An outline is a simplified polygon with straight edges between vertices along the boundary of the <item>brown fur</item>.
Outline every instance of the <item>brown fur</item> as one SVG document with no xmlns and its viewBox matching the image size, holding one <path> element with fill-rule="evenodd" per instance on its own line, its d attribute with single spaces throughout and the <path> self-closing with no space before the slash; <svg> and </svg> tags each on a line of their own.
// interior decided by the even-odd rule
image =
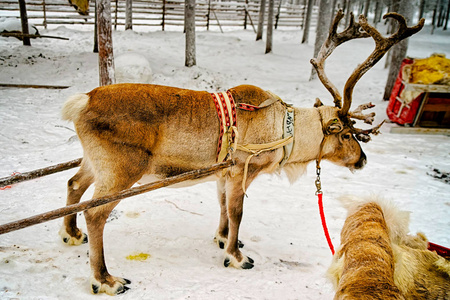
<svg viewBox="0 0 450 300">
<path fill-rule="evenodd" d="M 347 218 L 341 233 L 341 244 L 340 248 L 333 258 L 333 263 L 328 272 L 336 288 L 335 299 L 450 299 L 450 262 L 439 256 L 435 253 L 427 250 L 427 242 L 424 235 L 412 236 L 407 235 L 407 216 L 393 207 L 378 201 L 366 203 L 356 206 Z"/>
<path fill-rule="evenodd" d="M 79 171 L 68 183 L 67 205 L 77 203 L 85 190 L 95 181 L 94 197 L 101 197 L 130 187 L 135 183 L 176 175 L 187 171 L 206 167 L 215 163 L 219 133 L 219 123 L 214 103 L 209 93 L 164 86 L 136 84 L 118 84 L 98 88 L 86 94 L 76 96 L 68 100 L 63 109 L 63 118 L 73 121 L 84 150 L 83 162 Z M 323 106 L 316 108 L 295 108 L 295 136 L 292 154 L 284 167 L 292 181 L 302 173 L 307 163 L 318 158 L 323 139 L 322 158 L 354 170 L 363 167 L 366 158 L 358 143 L 347 128 L 328 136 L 324 141 L 324 134 L 331 120 L 339 120 L 337 107 Z M 253 268 L 253 261 L 240 252 L 238 240 L 238 232 L 242 216 L 244 193 L 242 187 L 244 164 L 249 154 L 240 150 L 232 154 L 236 164 L 225 173 L 219 172 L 211 178 L 218 181 L 218 194 L 221 210 L 219 226 L 215 239 L 219 246 L 225 247 L 225 264 L 240 268 Z M 121 293 L 125 288 L 126 280 L 111 276 L 107 271 L 103 253 L 103 230 L 107 216 L 119 202 L 88 210 L 85 214 L 90 240 L 91 266 L 93 274 L 91 282 L 93 292 Z M 237 110 L 238 144 L 259 144 L 272 142 L 282 139 L 285 107 L 281 102 L 277 102 L 272 105 L 254 112 Z M 277 170 L 284 153 L 281 149 L 265 152 L 251 159 L 246 180 L 246 188 L 260 173 L 272 173 Z M 273 96 L 258 87 L 243 85 L 229 89 L 236 102 L 258 105 Z M 75 245 L 83 242 L 86 237 L 76 226 L 76 215 L 67 217 L 60 233 L 66 243 Z"/>
</svg>

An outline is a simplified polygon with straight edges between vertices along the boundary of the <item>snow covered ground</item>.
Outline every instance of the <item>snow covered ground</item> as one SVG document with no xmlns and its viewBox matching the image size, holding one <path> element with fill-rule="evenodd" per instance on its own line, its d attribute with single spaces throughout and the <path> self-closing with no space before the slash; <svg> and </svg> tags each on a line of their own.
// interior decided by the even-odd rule
<svg viewBox="0 0 450 300">
<path fill-rule="evenodd" d="M 312 163 L 307 174 L 291 186 L 285 176 L 261 176 L 249 187 L 240 234 L 244 253 L 256 260 L 255 269 L 239 270 L 223 267 L 223 252 L 212 241 L 218 223 L 219 211 L 214 182 L 182 189 L 162 189 L 122 201 L 112 214 L 105 231 L 105 251 L 110 273 L 132 280 L 131 289 L 118 299 L 332 299 L 334 290 L 324 275 L 332 257 L 321 227 L 315 192 L 315 171 Z M 72 124 L 60 120 L 60 109 L 67 97 L 75 93 L 89 91 L 98 85 L 97 55 L 92 52 L 93 35 L 92 31 L 58 28 L 41 30 L 41 34 L 68 37 L 69 41 L 50 39 L 32 40 L 32 47 L 25 47 L 15 38 L 0 38 L 0 83 L 68 85 L 68 90 L 0 88 L 0 178 L 15 172 L 23 172 L 82 157 L 82 149 L 75 136 Z M 313 50 L 313 37 L 309 44 L 300 44 L 301 30 L 276 30 L 274 34 L 273 54 L 264 55 L 265 41 L 256 42 L 253 31 L 197 32 L 197 67 L 184 68 L 184 34 L 178 31 L 148 32 L 141 28 L 137 31 L 113 32 L 114 54 L 145 58 L 150 64 L 152 83 L 212 91 L 222 91 L 240 84 L 253 84 L 274 92 L 288 102 L 300 107 L 311 107 L 316 97 L 331 105 L 331 98 L 319 81 L 308 81 L 311 67 L 309 63 Z M 354 173 L 326 162 L 322 164 L 322 181 L 326 216 L 334 247 L 339 246 L 339 236 L 346 214 L 336 198 L 344 194 L 377 195 L 393 200 L 402 209 L 411 211 L 411 232 L 423 231 L 433 243 L 450 247 L 450 185 L 433 177 L 435 170 L 450 172 L 450 137 L 435 135 L 401 135 L 389 133 L 394 124 L 384 124 L 381 134 L 363 147 L 369 161 L 363 170 Z M 59 219 L 0 236 L 0 299 L 111 299 L 104 295 L 91 296 L 89 286 L 88 245 L 73 247 L 63 245 L 57 233 L 63 220 Z M 0 192 L 0 225 L 12 221 L 61 207 L 65 204 L 66 182 L 77 171 L 73 169 L 13 186 Z M 327 74 L 340 90 L 352 70 L 372 52 L 374 43 L 367 39 L 353 41 L 339 47 L 327 62 Z M 385 119 L 387 102 L 381 101 L 387 74 L 383 60 L 360 80 L 354 91 L 354 105 L 371 101 L 376 104 L 377 122 Z M 426 57 L 435 52 L 443 53 L 450 57 L 450 32 L 436 30 L 433 36 L 427 26 L 422 32 L 411 38 L 408 55 L 415 57 Z M 139 254 L 146 260 L 128 259 Z M 80 227 L 85 229 L 84 218 L 80 216 Z M 83 199 L 92 197 L 92 187 Z M 132 58 L 129 65 L 136 65 Z"/>
</svg>

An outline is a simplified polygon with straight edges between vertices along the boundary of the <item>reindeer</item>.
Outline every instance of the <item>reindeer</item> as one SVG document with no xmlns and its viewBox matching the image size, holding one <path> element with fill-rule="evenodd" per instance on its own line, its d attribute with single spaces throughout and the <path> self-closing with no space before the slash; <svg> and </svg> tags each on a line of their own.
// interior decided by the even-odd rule
<svg viewBox="0 0 450 300">
<path fill-rule="evenodd" d="M 225 159 L 233 159 L 234 165 L 226 170 L 219 171 L 204 180 L 216 180 L 221 211 L 219 224 L 214 240 L 225 252 L 224 265 L 247 270 L 254 266 L 254 261 L 239 250 L 243 245 L 237 238 L 242 215 L 245 190 L 259 174 L 276 172 L 283 169 L 292 183 L 302 174 L 309 162 L 324 159 L 352 170 L 362 169 L 366 162 L 366 157 L 358 141 L 368 142 L 371 134 L 377 134 L 380 125 L 366 130 L 355 128 L 353 118 L 372 124 L 374 113 L 363 114 L 362 109 L 371 108 L 371 104 L 361 106 L 351 113 L 352 91 L 359 78 L 377 62 L 392 45 L 420 30 L 424 23 L 409 29 L 401 15 L 391 14 L 387 16 L 399 20 L 400 26 L 399 31 L 385 40 L 361 15 L 359 23 L 353 20 L 345 31 L 337 33 L 337 27 L 344 14 L 340 11 L 335 18 L 328 37 L 317 58 L 312 60 L 322 82 L 334 97 L 335 106 L 325 106 L 318 102 L 312 108 L 295 108 L 286 104 L 277 96 L 260 88 L 249 85 L 241 85 L 230 89 L 221 95 L 173 87 L 142 84 L 119 84 L 99 87 L 86 94 L 76 95 L 68 99 L 62 110 L 63 119 L 73 121 L 84 151 L 84 156 L 79 170 L 68 182 L 67 205 L 78 203 L 82 195 L 92 183 L 96 183 L 94 197 L 102 197 L 128 188 L 137 182 L 144 183 L 204 167 Z M 107 217 L 119 201 L 91 209 L 84 212 L 89 235 L 91 275 L 91 288 L 93 293 L 105 292 L 112 295 L 125 292 L 130 281 L 110 275 L 106 267 L 103 249 L 103 232 Z M 324 72 L 324 62 L 334 48 L 345 41 L 370 35 L 378 42 L 375 51 L 352 74 L 345 85 L 343 101 L 338 91 L 328 80 Z M 75 215 L 65 217 L 60 233 L 64 243 L 76 245 L 87 242 L 87 236 L 77 226 Z M 227 125 L 221 125 L 216 107 L 222 112 Z M 224 100 L 236 106 L 220 108 L 218 103 Z M 225 151 L 219 150 L 218 142 L 224 141 Z M 230 121 L 235 114 L 236 120 Z"/>
<path fill-rule="evenodd" d="M 419 233 L 415 236 L 408 235 L 409 212 L 398 210 L 391 202 L 373 197 L 365 199 L 348 196 L 339 200 L 348 208 L 348 216 L 341 232 L 341 245 L 335 255 L 327 273 L 335 288 L 336 292 L 334 299 L 358 300 L 371 299 L 423 299 L 450 299 L 450 261 L 427 249 L 428 242 L 424 234 Z"/>
</svg>

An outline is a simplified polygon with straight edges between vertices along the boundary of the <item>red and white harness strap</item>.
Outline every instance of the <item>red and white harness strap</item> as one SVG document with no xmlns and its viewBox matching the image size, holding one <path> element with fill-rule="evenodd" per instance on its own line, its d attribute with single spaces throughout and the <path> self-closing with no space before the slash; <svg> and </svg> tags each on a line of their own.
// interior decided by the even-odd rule
<svg viewBox="0 0 450 300">
<path fill-rule="evenodd" d="M 216 162 L 221 162 L 225 161 L 230 150 L 231 145 L 234 143 L 235 138 L 235 134 L 233 130 L 230 130 L 230 128 L 236 127 L 236 106 L 233 98 L 230 92 L 226 91 L 227 92 L 211 93 L 211 95 L 215 104 L 220 125 L 220 132 L 217 150 Z"/>
</svg>

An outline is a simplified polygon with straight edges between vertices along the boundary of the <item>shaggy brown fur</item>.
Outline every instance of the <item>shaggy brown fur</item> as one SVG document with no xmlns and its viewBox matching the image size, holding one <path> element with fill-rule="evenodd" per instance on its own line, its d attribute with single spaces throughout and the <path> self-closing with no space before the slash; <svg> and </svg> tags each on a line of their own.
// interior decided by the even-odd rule
<svg viewBox="0 0 450 300">
<path fill-rule="evenodd" d="M 393 207 L 375 202 L 368 202 L 353 208 L 345 222 L 341 235 L 341 246 L 333 258 L 333 263 L 328 271 L 336 289 L 335 299 L 428 299 L 450 299 L 450 262 L 439 256 L 435 253 L 427 250 L 427 241 L 423 234 L 412 236 L 407 235 L 407 216 Z"/>
</svg>

